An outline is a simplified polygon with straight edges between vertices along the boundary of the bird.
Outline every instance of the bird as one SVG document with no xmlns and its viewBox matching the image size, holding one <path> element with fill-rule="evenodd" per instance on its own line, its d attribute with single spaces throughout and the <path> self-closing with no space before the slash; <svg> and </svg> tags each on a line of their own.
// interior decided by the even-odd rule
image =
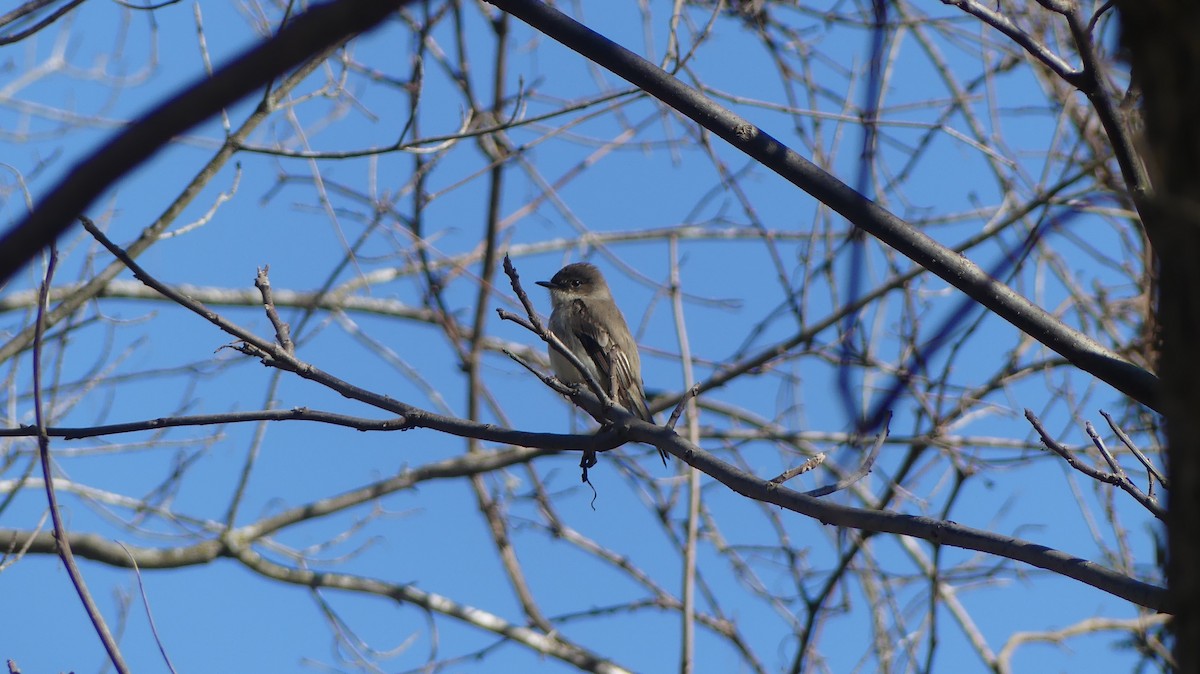
<svg viewBox="0 0 1200 674">
<path fill-rule="evenodd" d="M 549 288 L 552 308 L 548 328 L 579 360 L 600 386 L 605 389 L 611 399 L 641 420 L 655 423 L 646 401 L 637 345 L 601 271 L 595 265 L 580 262 L 566 265 L 548 281 L 538 281 L 537 285 Z M 559 380 L 569 385 L 586 384 L 586 377 L 564 356 L 551 346 L 548 350 L 552 369 Z M 665 466 L 667 462 L 667 452 L 658 449 Z"/>
</svg>

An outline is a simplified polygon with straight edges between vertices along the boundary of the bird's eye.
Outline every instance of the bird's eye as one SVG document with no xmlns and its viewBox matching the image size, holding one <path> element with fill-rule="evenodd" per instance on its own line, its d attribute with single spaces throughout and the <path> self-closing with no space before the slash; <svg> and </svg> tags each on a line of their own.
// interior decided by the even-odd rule
<svg viewBox="0 0 1200 674">
<path fill-rule="evenodd" d="M 578 287 L 581 285 L 581 281 L 578 279 L 572 279 L 570 283 L 572 287 Z"/>
</svg>

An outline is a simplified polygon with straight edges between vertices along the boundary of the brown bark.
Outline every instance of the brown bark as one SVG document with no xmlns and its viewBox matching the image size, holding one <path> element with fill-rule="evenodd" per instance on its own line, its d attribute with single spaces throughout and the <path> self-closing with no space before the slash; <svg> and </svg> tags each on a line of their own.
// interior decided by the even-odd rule
<svg viewBox="0 0 1200 674">
<path fill-rule="evenodd" d="M 1200 203 L 1200 125 L 1200 24 L 1200 4 L 1192 0 L 1125 0 L 1118 3 L 1122 19 L 1122 40 L 1133 66 L 1134 80 L 1142 91 L 1147 157 L 1156 183 L 1153 194 L 1135 196 L 1146 199 L 1150 220 L 1145 224 L 1158 261 L 1159 293 L 1156 311 L 1161 337 L 1160 371 L 1167 430 L 1170 494 L 1167 522 L 1169 542 L 1168 583 L 1176 610 L 1174 651 L 1179 672 L 1200 672 L 1200 449 L 1200 387 L 1195 386 L 1200 374 L 1200 350 L 1195 349 L 1200 333 Z"/>
</svg>

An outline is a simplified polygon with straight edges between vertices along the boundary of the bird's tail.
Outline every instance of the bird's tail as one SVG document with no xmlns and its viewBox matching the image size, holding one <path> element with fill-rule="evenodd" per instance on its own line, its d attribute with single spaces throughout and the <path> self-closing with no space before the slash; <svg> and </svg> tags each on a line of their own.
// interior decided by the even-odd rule
<svg viewBox="0 0 1200 674">
<path fill-rule="evenodd" d="M 640 395 L 635 395 L 632 406 L 629 408 L 636 416 L 645 421 L 652 423 L 656 423 L 644 397 Z M 669 454 L 660 448 L 658 450 L 664 466 L 667 466 Z"/>
</svg>

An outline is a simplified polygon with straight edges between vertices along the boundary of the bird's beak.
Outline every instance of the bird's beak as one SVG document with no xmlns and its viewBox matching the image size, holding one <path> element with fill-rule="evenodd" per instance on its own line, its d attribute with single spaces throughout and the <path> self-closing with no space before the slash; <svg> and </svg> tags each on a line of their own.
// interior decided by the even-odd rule
<svg viewBox="0 0 1200 674">
<path fill-rule="evenodd" d="M 536 281 L 535 284 L 552 290 L 556 289 L 559 287 L 551 281 Z"/>
</svg>

